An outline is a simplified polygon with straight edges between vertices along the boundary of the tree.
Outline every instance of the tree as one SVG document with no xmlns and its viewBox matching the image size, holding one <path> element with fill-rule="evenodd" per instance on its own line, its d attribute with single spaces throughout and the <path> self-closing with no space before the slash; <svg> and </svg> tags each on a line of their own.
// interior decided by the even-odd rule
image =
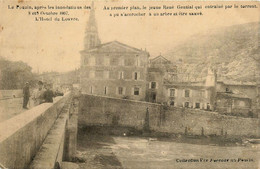
<svg viewBox="0 0 260 169">
<path fill-rule="evenodd" d="M 9 61 L 2 57 L 0 57 L 0 89 L 21 89 L 26 82 L 34 82 L 35 78 L 34 74 L 32 72 L 32 68 L 28 65 L 25 63 L 21 61 L 17 62 Z"/>
</svg>

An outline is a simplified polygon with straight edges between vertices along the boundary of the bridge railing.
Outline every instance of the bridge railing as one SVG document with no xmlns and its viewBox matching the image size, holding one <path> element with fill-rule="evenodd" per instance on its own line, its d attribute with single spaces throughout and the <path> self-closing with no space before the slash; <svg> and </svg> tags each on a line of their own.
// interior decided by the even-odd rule
<svg viewBox="0 0 260 169">
<path fill-rule="evenodd" d="M 6 167 L 10 169 L 22 169 L 27 168 L 30 163 L 36 154 L 39 150 L 49 131 L 59 116 L 64 106 L 72 95 L 68 93 L 61 97 L 55 99 L 54 103 L 45 103 L 35 107 L 12 118 L 1 123 L 0 124 L 0 163 Z"/>
</svg>

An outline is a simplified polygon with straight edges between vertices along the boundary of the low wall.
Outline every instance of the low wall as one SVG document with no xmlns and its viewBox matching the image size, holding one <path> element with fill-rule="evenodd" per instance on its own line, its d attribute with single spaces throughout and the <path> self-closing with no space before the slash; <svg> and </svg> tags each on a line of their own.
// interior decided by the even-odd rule
<svg viewBox="0 0 260 169">
<path fill-rule="evenodd" d="M 160 126 L 156 125 L 151 125 L 154 130 L 162 132 L 185 133 L 195 135 L 202 135 L 200 134 L 209 135 L 226 135 L 224 134 L 235 136 L 259 136 L 259 130 L 258 126 L 259 120 L 254 118 L 248 118 L 236 117 L 232 116 L 220 115 L 219 113 L 199 110 L 194 109 L 176 108 L 171 108 L 164 112 L 165 120 Z M 150 119 L 156 119 L 156 115 L 155 118 Z"/>
<path fill-rule="evenodd" d="M 116 124 L 124 126 L 134 127 L 138 129 L 142 129 L 145 122 L 145 116 L 148 107 L 150 113 L 156 114 L 161 111 L 161 105 L 145 102 L 138 101 L 134 101 L 123 99 L 104 97 L 89 95 L 82 95 L 80 102 L 80 106 L 78 122 L 79 125 L 107 125 Z"/>
<path fill-rule="evenodd" d="M 30 163 L 35 155 L 38 151 L 47 135 L 49 131 L 60 114 L 62 109 L 70 97 L 70 94 L 66 94 L 65 96 L 55 99 L 54 103 L 45 103 L 35 107 L 10 119 L 0 123 L 0 162 L 6 167 L 12 169 L 21 169 L 28 168 L 29 163 Z"/>
<path fill-rule="evenodd" d="M 50 130 L 41 147 L 34 158 L 29 167 L 31 169 L 53 169 L 58 167 L 58 166 L 63 160 L 64 152 L 63 154 L 65 144 L 66 126 L 68 122 L 69 110 L 68 112 L 69 108 L 67 108 L 70 105 L 65 105 L 66 109 L 63 109 L 61 114 L 54 124 Z"/>
<path fill-rule="evenodd" d="M 179 133 L 184 133 L 196 135 L 204 134 L 207 135 L 218 135 L 225 134 L 235 136 L 259 136 L 259 119 L 251 118 L 246 118 L 230 116 L 221 115 L 215 112 L 210 112 L 201 110 L 181 108 L 169 108 L 162 105 L 145 102 L 113 98 L 89 95 L 83 95 L 80 100 L 79 125 L 83 126 L 86 125 L 117 125 L 133 127 L 137 129 L 143 129 L 146 121 L 148 120 L 150 129 L 160 132 Z M 149 118 L 146 117 L 148 110 Z"/>
</svg>

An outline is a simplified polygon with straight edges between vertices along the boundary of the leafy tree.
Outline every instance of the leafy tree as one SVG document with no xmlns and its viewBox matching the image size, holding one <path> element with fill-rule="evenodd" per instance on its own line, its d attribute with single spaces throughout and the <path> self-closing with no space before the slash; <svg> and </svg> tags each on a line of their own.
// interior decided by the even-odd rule
<svg viewBox="0 0 260 169">
<path fill-rule="evenodd" d="M 0 57 L 0 89 L 21 89 L 24 85 L 27 82 L 34 83 L 35 79 L 35 75 L 32 72 L 32 68 L 28 65 L 25 63 L 21 61 L 15 62 L 4 59 L 6 58 Z"/>
</svg>

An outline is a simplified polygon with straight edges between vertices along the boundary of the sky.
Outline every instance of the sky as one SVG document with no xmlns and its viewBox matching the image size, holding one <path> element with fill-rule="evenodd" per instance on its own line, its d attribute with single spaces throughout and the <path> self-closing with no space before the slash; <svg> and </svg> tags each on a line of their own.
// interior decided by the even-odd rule
<svg viewBox="0 0 260 169">
<path fill-rule="evenodd" d="M 137 48 L 145 49 L 150 53 L 151 57 L 155 57 L 172 49 L 177 45 L 187 40 L 194 34 L 222 27 L 259 21 L 260 10 L 258 2 L 157 2 L 152 2 L 106 1 L 95 2 L 95 9 L 99 35 L 102 43 L 104 43 L 115 40 Z M 27 63 L 32 67 L 34 72 L 56 71 L 61 72 L 72 70 L 79 68 L 80 62 L 80 51 L 84 49 L 84 39 L 86 26 L 89 14 L 89 9 L 68 10 L 69 14 L 67 17 L 77 17 L 80 21 L 70 22 L 50 22 L 46 21 L 40 22 L 35 21 L 35 16 L 27 15 L 30 10 L 14 9 L 8 9 L 8 5 L 33 6 L 44 6 L 48 5 L 52 6 L 59 5 L 90 6 L 91 2 L 87 1 L 45 2 L 28 2 L 18 3 L 14 2 L 0 2 L 0 11 L 5 15 L 0 15 L 0 55 L 10 60 L 17 61 L 21 60 Z M 165 5 L 169 6 L 186 5 L 200 6 L 206 4 L 211 5 L 222 4 L 226 5 L 257 4 L 259 8 L 253 9 L 213 9 L 209 10 L 201 9 L 181 10 L 183 9 L 163 10 L 151 11 L 154 12 L 197 12 L 202 11 L 203 16 L 148 16 L 142 17 L 138 16 L 134 17 L 112 17 L 108 15 L 119 12 L 131 13 L 146 12 L 147 15 L 151 6 L 160 6 Z M 127 6 L 131 7 L 136 6 L 147 6 L 146 10 L 109 11 L 103 10 L 104 6 L 113 7 Z M 44 11 L 50 11 L 40 9 L 39 12 Z M 53 10 L 59 12 L 64 10 Z"/>
</svg>

